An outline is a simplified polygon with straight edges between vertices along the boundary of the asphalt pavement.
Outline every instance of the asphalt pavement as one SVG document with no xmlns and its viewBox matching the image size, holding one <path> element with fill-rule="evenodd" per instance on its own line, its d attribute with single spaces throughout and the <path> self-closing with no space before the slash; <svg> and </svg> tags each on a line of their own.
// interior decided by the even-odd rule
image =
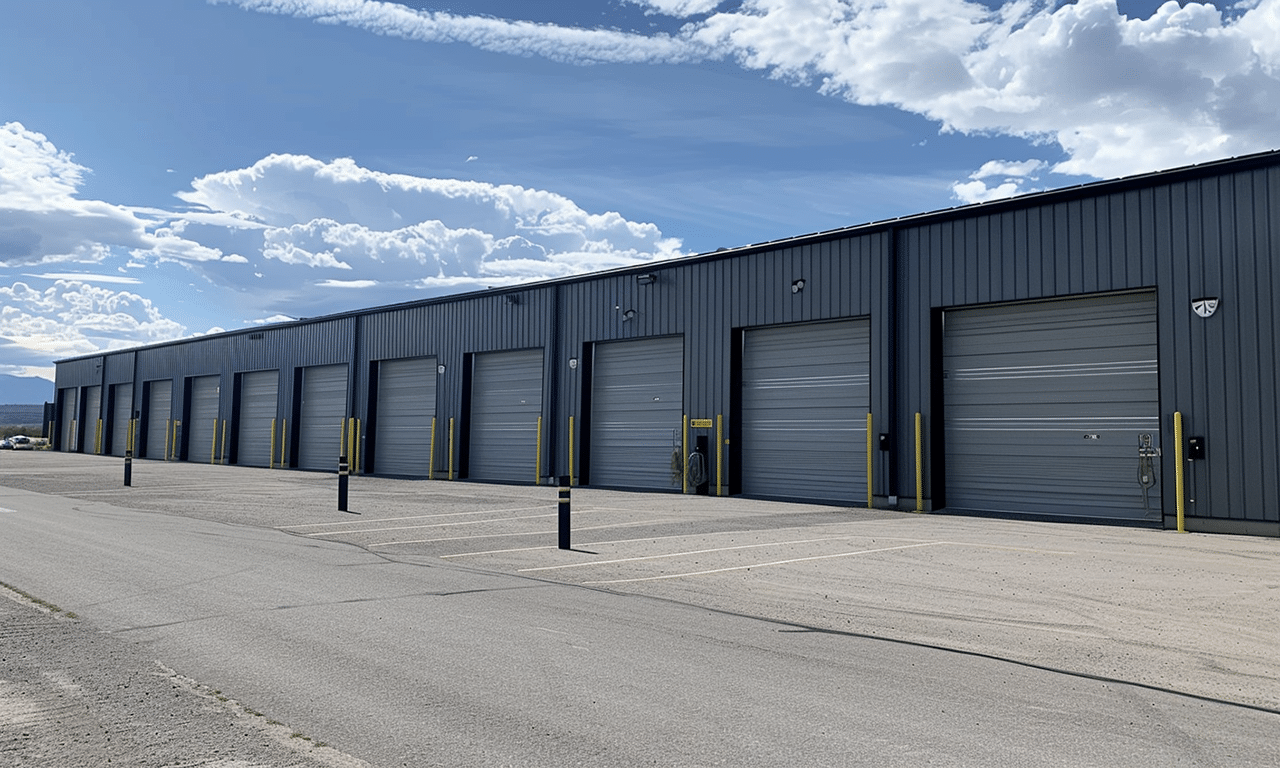
<svg viewBox="0 0 1280 768">
<path fill-rule="evenodd" d="M 1116 527 L 972 518 L 758 501 L 574 488 L 571 550 L 557 549 L 557 488 L 354 477 L 347 513 L 336 510 L 336 477 L 328 474 L 135 461 L 132 488 L 122 487 L 120 459 L 35 452 L 0 456 L 1 580 L 73 610 L 85 620 L 162 654 L 173 669 L 279 714 L 372 764 L 811 764 L 1106 765 L 1137 757 L 1158 764 L 1215 765 L 1280 763 L 1269 735 L 1280 722 L 1277 540 Z"/>
</svg>

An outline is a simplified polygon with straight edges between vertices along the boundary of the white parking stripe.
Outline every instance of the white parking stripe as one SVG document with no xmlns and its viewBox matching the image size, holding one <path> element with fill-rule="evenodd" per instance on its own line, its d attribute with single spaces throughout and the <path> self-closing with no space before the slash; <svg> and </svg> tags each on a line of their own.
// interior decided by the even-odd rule
<svg viewBox="0 0 1280 768">
<path fill-rule="evenodd" d="M 347 521 L 333 521 L 321 523 L 300 524 L 281 526 L 275 526 L 276 530 L 292 530 L 313 527 L 366 524 L 374 522 L 395 522 L 407 520 L 437 518 L 513 512 L 539 509 L 556 508 L 556 503 L 533 506 L 504 509 L 488 509 L 476 511 L 446 513 L 388 518 L 369 518 Z"/>
<path fill-rule="evenodd" d="M 949 543 L 938 541 L 890 547 L 800 558 L 707 570 L 701 571 L 626 579 L 581 582 L 585 585 L 601 585 L 652 581 L 704 575 L 804 562 L 899 550 L 932 546 Z"/>
<path fill-rule="evenodd" d="M 697 555 L 748 549 L 811 543 L 858 538 L 869 539 L 890 538 L 851 534 L 850 535 L 815 538 L 811 539 L 782 541 L 714 548 L 608 560 L 604 560 L 520 569 L 518 572 L 530 572 L 593 566 Z M 916 539 L 904 539 L 910 541 L 921 541 Z"/>
<path fill-rule="evenodd" d="M 428 528 L 436 528 L 471 525 L 482 525 L 487 523 L 506 522 L 521 520 L 528 520 L 552 517 L 556 517 L 558 513 L 538 515 L 520 516 L 502 518 L 489 518 L 478 520 L 472 520 L 409 526 L 395 526 L 336 531 L 326 531 L 314 533 L 302 534 L 309 537 L 336 536 L 370 532 L 380 532 L 400 530 L 412 530 Z"/>
<path fill-rule="evenodd" d="M 415 544 L 490 538 L 538 536 L 543 535 L 552 536 L 557 534 L 558 530 L 516 533 L 510 532 L 506 533 L 482 534 L 471 536 L 452 537 L 422 540 L 392 541 L 364 545 L 369 548 L 387 546 Z M 662 519 L 574 528 L 575 531 L 598 530 L 616 528 L 641 526 L 672 522 L 677 518 Z"/>
</svg>

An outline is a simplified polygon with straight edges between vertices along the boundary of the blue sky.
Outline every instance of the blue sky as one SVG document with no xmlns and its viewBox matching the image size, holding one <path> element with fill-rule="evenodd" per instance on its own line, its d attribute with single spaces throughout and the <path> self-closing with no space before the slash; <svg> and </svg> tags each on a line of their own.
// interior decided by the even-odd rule
<svg viewBox="0 0 1280 768">
<path fill-rule="evenodd" d="M 1276 148 L 1280 96 L 1280 0 L 1225 6 L 1114 2 L 976 4 L 959 0 L 594 0 L 590 2 L 291 0 L 5 0 L 0 11 L 0 374 L 51 376 L 54 359 L 267 322 L 578 273 L 742 245 L 1011 195 Z"/>
</svg>

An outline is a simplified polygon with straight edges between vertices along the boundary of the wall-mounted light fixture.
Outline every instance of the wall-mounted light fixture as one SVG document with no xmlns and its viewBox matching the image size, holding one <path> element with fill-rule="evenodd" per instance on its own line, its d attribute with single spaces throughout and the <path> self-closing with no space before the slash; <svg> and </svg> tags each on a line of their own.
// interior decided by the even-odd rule
<svg viewBox="0 0 1280 768">
<path fill-rule="evenodd" d="M 578 358 L 570 358 L 568 362 L 570 369 L 576 369 L 578 366 Z"/>
<path fill-rule="evenodd" d="M 1209 318 L 1215 313 L 1219 306 L 1219 299 L 1216 297 L 1202 297 L 1193 299 L 1192 304 L 1193 311 L 1202 318 Z"/>
<path fill-rule="evenodd" d="M 800 278 L 793 281 L 791 285 L 791 292 L 794 294 L 801 292 L 805 288 L 806 282 L 804 278 Z"/>
<path fill-rule="evenodd" d="M 627 309 L 622 313 L 622 317 L 624 322 L 632 320 L 636 317 L 636 310 L 632 309 Z"/>
<path fill-rule="evenodd" d="M 442 375 L 445 374 L 446 370 L 446 366 L 442 364 L 439 364 L 437 370 L 438 374 Z"/>
<path fill-rule="evenodd" d="M 649 285 L 657 281 L 657 275 L 653 273 L 643 273 L 636 275 L 636 282 L 641 285 Z"/>
</svg>

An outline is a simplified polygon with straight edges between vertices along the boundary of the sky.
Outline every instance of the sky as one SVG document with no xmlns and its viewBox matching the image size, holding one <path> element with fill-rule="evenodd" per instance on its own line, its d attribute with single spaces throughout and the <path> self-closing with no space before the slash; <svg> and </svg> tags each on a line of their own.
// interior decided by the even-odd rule
<svg viewBox="0 0 1280 768">
<path fill-rule="evenodd" d="M 0 375 L 52 377 L 54 360 L 274 322 L 577 274 L 757 243 L 1004 197 L 1276 149 L 1280 129 L 1280 0 L 1250 0 L 1232 5 L 1115 1 L 974 3 L 959 0 L 466 0 L 0 0 Z"/>
</svg>

